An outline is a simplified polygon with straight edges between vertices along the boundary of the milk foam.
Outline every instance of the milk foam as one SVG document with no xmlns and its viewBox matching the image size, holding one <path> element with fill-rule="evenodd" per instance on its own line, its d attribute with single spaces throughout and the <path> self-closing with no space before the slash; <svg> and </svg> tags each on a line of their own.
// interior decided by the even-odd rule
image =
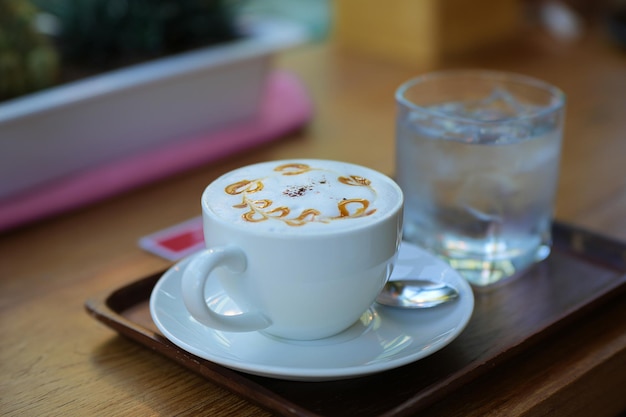
<svg viewBox="0 0 626 417">
<path fill-rule="evenodd" d="M 241 168 L 226 174 L 215 181 L 207 188 L 203 196 L 203 204 L 219 217 L 225 221 L 269 231 L 286 231 L 293 230 L 301 233 L 307 230 L 334 230 L 355 227 L 355 222 L 370 222 L 387 215 L 402 203 L 402 194 L 398 186 L 387 177 L 373 170 L 360 166 L 337 161 L 317 160 L 294 160 L 266 162 Z"/>
</svg>

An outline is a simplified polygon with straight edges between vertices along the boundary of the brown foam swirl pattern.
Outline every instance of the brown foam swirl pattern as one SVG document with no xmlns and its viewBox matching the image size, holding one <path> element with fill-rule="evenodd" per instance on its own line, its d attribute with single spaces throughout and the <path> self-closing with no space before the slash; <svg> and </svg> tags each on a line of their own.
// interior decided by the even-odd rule
<svg viewBox="0 0 626 417">
<path fill-rule="evenodd" d="M 366 198 L 345 198 L 337 202 L 338 215 L 334 216 L 325 215 L 322 211 L 314 207 L 295 210 L 285 205 L 275 205 L 274 201 L 268 198 L 256 199 L 255 194 L 265 189 L 264 177 L 250 180 L 243 180 L 227 185 L 224 190 L 228 195 L 240 195 L 242 198 L 241 202 L 232 206 L 236 209 L 246 210 L 241 216 L 245 221 L 253 223 L 266 221 L 272 219 L 283 222 L 289 226 L 301 226 L 311 223 L 329 223 L 336 220 L 365 217 L 375 213 L 377 209 L 370 209 L 371 201 Z M 322 170 L 302 163 L 291 163 L 277 166 L 274 171 L 284 176 L 298 176 L 314 170 Z M 375 193 L 371 186 L 371 181 L 364 177 L 353 175 L 344 176 L 338 175 L 336 179 L 339 183 L 353 187 L 366 187 L 371 193 Z M 314 184 L 303 184 L 291 186 L 279 191 L 285 196 L 298 198 L 314 188 Z"/>
</svg>

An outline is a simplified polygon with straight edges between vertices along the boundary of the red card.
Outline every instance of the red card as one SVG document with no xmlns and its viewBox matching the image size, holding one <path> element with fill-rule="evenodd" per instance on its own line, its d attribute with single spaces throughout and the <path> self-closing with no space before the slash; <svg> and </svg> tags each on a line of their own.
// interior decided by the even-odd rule
<svg viewBox="0 0 626 417">
<path fill-rule="evenodd" d="M 174 261 L 181 259 L 202 249 L 205 247 L 202 224 L 202 217 L 200 216 L 184 222 L 143 237 L 139 241 L 139 246 L 145 250 L 169 260 Z"/>
</svg>

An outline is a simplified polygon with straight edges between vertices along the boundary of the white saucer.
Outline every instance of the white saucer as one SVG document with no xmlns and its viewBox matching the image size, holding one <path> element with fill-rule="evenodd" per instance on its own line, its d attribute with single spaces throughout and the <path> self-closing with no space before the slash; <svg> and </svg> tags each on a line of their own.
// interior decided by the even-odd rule
<svg viewBox="0 0 626 417">
<path fill-rule="evenodd" d="M 192 257 L 187 258 L 171 268 L 162 276 L 153 290 L 150 301 L 150 311 L 155 324 L 165 337 L 181 348 L 195 355 L 232 369 L 252 374 L 289 380 L 318 381 L 357 377 L 398 367 L 418 360 L 430 355 L 444 347 L 457 337 L 466 326 L 472 314 L 474 303 L 471 287 L 459 274 L 442 261 L 411 244 L 402 243 L 392 279 L 408 277 L 439 279 L 459 289 L 460 296 L 456 301 L 430 309 L 414 310 L 403 310 L 375 304 L 352 327 L 337 335 L 329 338 L 312 341 L 296 341 L 277 338 L 257 332 L 241 333 L 217 331 L 200 324 L 191 317 L 183 305 L 180 290 L 181 272 Z M 212 293 L 211 304 L 219 313 L 237 308 L 219 288 L 208 288 L 207 292 Z"/>
</svg>

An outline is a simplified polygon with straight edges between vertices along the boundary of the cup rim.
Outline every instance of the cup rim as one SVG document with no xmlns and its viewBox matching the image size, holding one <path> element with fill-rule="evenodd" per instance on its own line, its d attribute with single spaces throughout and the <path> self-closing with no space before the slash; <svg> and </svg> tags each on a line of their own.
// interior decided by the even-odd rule
<svg viewBox="0 0 626 417">
<path fill-rule="evenodd" d="M 277 232 L 262 230 L 231 221 L 220 216 L 211 209 L 208 196 L 211 185 L 232 172 L 233 170 L 225 173 L 217 178 L 204 188 L 201 198 L 201 204 L 203 217 L 208 215 L 214 221 L 221 225 L 234 230 L 240 230 L 244 231 L 251 236 L 259 236 L 278 239 L 312 239 L 320 237 L 326 238 L 333 236 L 340 236 L 379 226 L 395 216 L 400 216 L 401 222 L 404 203 L 404 193 L 396 181 L 387 175 L 370 167 L 345 161 L 317 158 L 292 158 L 288 159 L 271 160 L 250 164 L 249 166 L 264 164 L 302 162 L 307 163 L 324 162 L 339 163 L 353 166 L 370 171 L 384 180 L 395 192 L 399 198 L 394 204 L 389 206 L 387 212 L 372 221 L 359 222 L 352 227 L 335 229 L 319 228 L 313 231 L 308 231 L 305 233 L 294 233 L 289 231 L 283 232 Z M 339 221 L 349 221 L 349 219 Z"/>
<path fill-rule="evenodd" d="M 533 77 L 513 72 L 476 69 L 457 69 L 453 70 L 444 70 L 426 73 L 408 80 L 399 86 L 395 93 L 396 102 L 401 105 L 412 110 L 429 114 L 435 117 L 443 117 L 460 123 L 486 125 L 492 125 L 544 117 L 561 110 L 565 107 L 567 95 L 560 89 L 549 83 Z M 407 91 L 418 84 L 434 80 L 449 78 L 461 78 L 461 77 L 487 80 L 511 82 L 532 87 L 549 93 L 553 99 L 551 104 L 540 109 L 540 110 L 517 116 L 491 120 L 479 120 L 447 113 L 416 104 L 406 97 Z"/>
</svg>

